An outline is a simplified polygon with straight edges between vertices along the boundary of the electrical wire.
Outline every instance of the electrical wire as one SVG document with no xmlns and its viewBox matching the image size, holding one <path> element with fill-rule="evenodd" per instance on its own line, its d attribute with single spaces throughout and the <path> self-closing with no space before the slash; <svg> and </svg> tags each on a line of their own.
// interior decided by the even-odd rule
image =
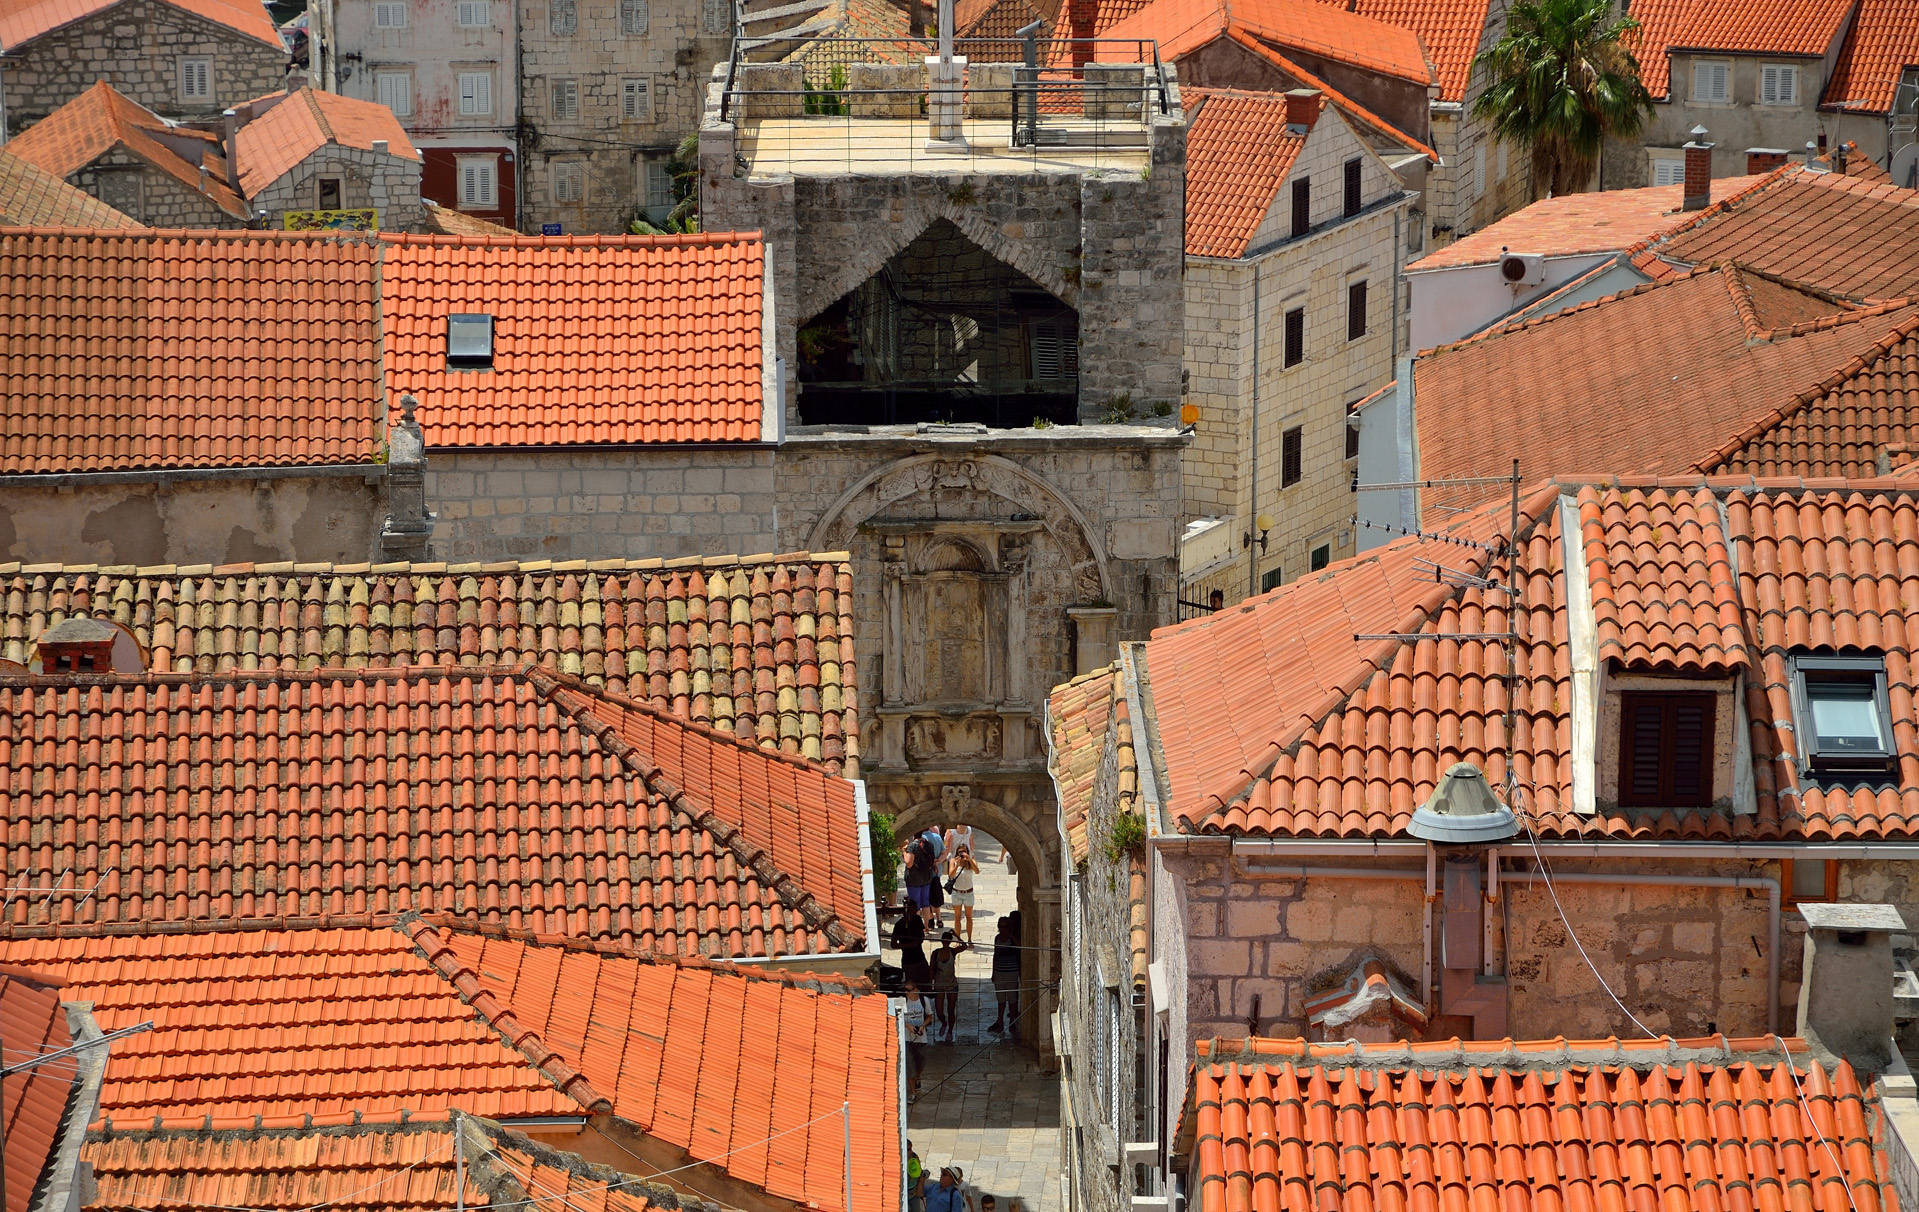
<svg viewBox="0 0 1919 1212">
<path fill-rule="evenodd" d="M 1786 1067 L 1798 1097 L 1798 1104 L 1802 1115 L 1812 1127 L 1817 1138 L 1825 1149 L 1844 1187 L 1852 1212 L 1860 1212 L 1853 1193 L 1851 1180 L 1840 1157 L 1832 1144 L 1824 1135 L 1811 1112 L 1784 1039 L 1775 1032 L 1771 1035 L 1779 1044 Z"/>
</svg>

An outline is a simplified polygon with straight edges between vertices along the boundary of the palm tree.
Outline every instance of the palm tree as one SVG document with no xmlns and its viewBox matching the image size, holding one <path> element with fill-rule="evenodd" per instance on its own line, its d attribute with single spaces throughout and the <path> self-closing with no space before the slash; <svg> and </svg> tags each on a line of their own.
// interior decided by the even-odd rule
<svg viewBox="0 0 1919 1212">
<path fill-rule="evenodd" d="M 1652 99 L 1640 80 L 1640 66 L 1623 39 L 1641 23 L 1615 10 L 1613 0 L 1518 0 L 1509 11 L 1507 31 L 1497 43 L 1476 58 L 1474 67 L 1485 71 L 1490 83 L 1472 107 L 1475 116 L 1492 120 L 1497 137 L 1529 150 L 1535 193 L 1563 194 L 1582 190 L 1594 176 L 1604 138 L 1637 136 L 1651 113 Z"/>
</svg>

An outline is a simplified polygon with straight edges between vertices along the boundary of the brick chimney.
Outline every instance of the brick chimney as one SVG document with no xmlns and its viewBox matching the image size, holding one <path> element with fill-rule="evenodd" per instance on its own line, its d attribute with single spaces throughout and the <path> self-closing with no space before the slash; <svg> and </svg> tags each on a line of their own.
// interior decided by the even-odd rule
<svg viewBox="0 0 1919 1212">
<path fill-rule="evenodd" d="M 1702 126 L 1694 126 L 1691 132 L 1693 139 L 1684 148 L 1683 209 L 1687 211 L 1704 209 L 1710 201 L 1713 144 L 1704 140 L 1708 130 Z"/>
<path fill-rule="evenodd" d="M 1817 1058 L 1829 1064 L 1845 1058 L 1857 1069 L 1877 1072 L 1887 1067 L 1895 1025 L 1895 968 L 1890 935 L 1905 932 L 1906 926 L 1896 907 L 1884 904 L 1815 903 L 1798 906 L 1807 926 L 1795 1033 L 1806 1039 Z"/>
<path fill-rule="evenodd" d="M 1830 157 L 1833 174 L 1844 176 L 1847 170 L 1848 153 L 1856 147 L 1852 144 L 1847 142 L 1840 142 L 1831 150 Z"/>
<path fill-rule="evenodd" d="M 1284 92 L 1287 135 L 1303 136 L 1311 131 L 1320 113 L 1322 104 L 1322 94 L 1317 89 L 1299 88 Z"/>
<path fill-rule="evenodd" d="M 1094 58 L 1094 48 L 1090 41 L 1095 38 L 1095 26 L 1097 10 L 1097 0 L 1068 0 L 1066 8 L 1068 29 L 1068 36 L 1072 41 L 1071 60 L 1076 71 Z"/>
<path fill-rule="evenodd" d="M 1746 175 L 1759 175 L 1768 173 L 1788 162 L 1788 152 L 1782 149 L 1756 148 L 1748 148 L 1746 155 Z"/>
</svg>

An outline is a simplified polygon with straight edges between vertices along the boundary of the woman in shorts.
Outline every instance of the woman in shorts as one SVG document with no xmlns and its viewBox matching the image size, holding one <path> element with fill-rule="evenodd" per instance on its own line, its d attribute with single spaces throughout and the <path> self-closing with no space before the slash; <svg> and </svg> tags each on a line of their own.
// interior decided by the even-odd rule
<svg viewBox="0 0 1919 1212">
<path fill-rule="evenodd" d="M 980 870 L 968 846 L 961 845 L 956 851 L 949 868 L 948 886 L 950 899 L 954 907 L 954 929 L 969 946 L 973 941 L 975 892 L 975 879 Z"/>
</svg>

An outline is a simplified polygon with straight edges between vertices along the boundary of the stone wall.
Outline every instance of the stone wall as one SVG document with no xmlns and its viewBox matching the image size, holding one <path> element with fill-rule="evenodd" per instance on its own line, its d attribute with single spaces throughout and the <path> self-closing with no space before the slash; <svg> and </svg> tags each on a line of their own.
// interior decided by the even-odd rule
<svg viewBox="0 0 1919 1212">
<path fill-rule="evenodd" d="M 764 448 L 681 447 L 611 451 L 431 451 L 426 476 L 427 508 L 437 515 L 432 546 L 433 558 L 447 560 L 664 558 L 725 553 L 758 554 L 774 550 L 774 452 Z"/>
<path fill-rule="evenodd" d="M 1746 151 L 1752 147 L 1775 148 L 1803 156 L 1805 142 L 1819 134 L 1832 134 L 1831 117 L 1818 108 L 1837 56 L 1837 38 L 1832 52 L 1823 59 L 1790 59 L 1798 69 L 1798 105 L 1760 104 L 1761 67 L 1780 60 L 1773 56 L 1675 52 L 1670 55 L 1670 95 L 1654 105 L 1645 129 L 1634 139 L 1610 139 L 1605 143 L 1599 186 L 1608 190 L 1651 186 L 1653 159 L 1684 161 L 1684 146 L 1692 140 L 1695 126 L 1707 127 L 1707 141 L 1713 144 L 1712 178 L 1746 176 Z M 1731 64 L 1729 102 L 1693 102 L 1690 97 L 1694 63 L 1701 59 Z M 1861 146 L 1884 164 L 1885 129 L 1883 117 L 1856 125 L 1876 127 L 1876 141 Z"/>
<path fill-rule="evenodd" d="M 352 563 L 378 559 L 378 534 L 387 512 L 382 469 L 370 466 L 366 472 L 343 476 L 168 478 L 160 476 L 46 477 L 46 484 L 19 476 L 0 479 L 0 558 L 26 562 L 97 563 L 102 565 L 221 564 L 284 561 Z"/>
<path fill-rule="evenodd" d="M 156 227 L 195 228 L 239 228 L 245 224 L 216 204 L 209 196 L 139 158 L 117 148 L 68 176 L 68 182 L 142 223 Z"/>
<path fill-rule="evenodd" d="M 329 143 L 249 200 L 254 210 L 268 210 L 267 227 L 281 229 L 286 210 L 310 210 L 318 208 L 318 181 L 322 178 L 337 178 L 341 184 L 340 209 L 376 208 L 381 231 L 414 232 L 424 231 L 424 208 L 421 201 L 421 161 L 396 154 L 386 154 Z"/>
<path fill-rule="evenodd" d="M 21 45 L 8 47 L 8 64 L 4 76 L 6 115 L 10 131 L 17 133 L 104 79 L 129 99 L 165 117 L 216 121 L 226 107 L 284 88 L 287 59 L 284 49 L 164 3 L 119 4 Z M 213 101 L 188 103 L 181 97 L 179 59 L 190 56 L 210 58 Z"/>
</svg>

